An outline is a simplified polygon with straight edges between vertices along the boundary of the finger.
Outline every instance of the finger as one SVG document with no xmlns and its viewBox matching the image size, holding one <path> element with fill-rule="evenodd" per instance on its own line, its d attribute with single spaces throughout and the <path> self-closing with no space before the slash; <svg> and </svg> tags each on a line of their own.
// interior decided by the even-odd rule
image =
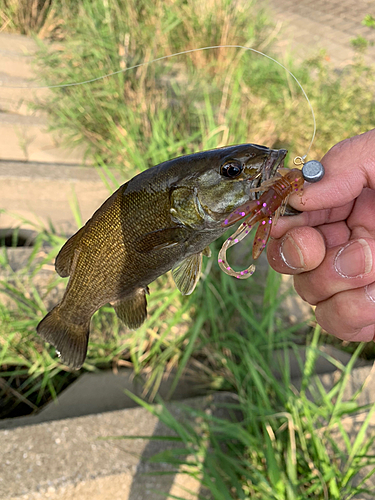
<svg viewBox="0 0 375 500">
<path fill-rule="evenodd" d="M 346 220 L 352 212 L 354 201 L 352 201 L 342 206 L 330 209 L 308 212 L 304 212 L 295 216 L 291 216 L 281 217 L 278 221 L 276 225 L 273 225 L 271 233 L 272 237 L 279 238 L 283 236 L 286 232 L 295 227 L 308 226 L 314 227 Z M 303 211 L 304 207 L 302 207 Z"/>
<path fill-rule="evenodd" d="M 375 293 L 373 299 L 369 298 L 369 294 L 368 289 L 373 287 L 375 292 L 375 282 L 368 287 L 345 291 L 337 294 L 329 299 L 318 304 L 315 310 L 316 318 L 319 324 L 328 332 L 343 340 L 358 341 L 369 341 L 374 340 L 375 326 Z"/>
<path fill-rule="evenodd" d="M 371 238 L 362 238 L 348 242 L 342 246 L 327 249 L 325 257 L 321 264 L 314 270 L 295 276 L 294 283 L 297 293 L 305 300 L 313 305 L 325 300 L 338 293 L 351 289 L 359 288 L 368 285 L 375 280 L 375 266 L 373 265 L 375 253 L 375 240 Z"/>
<path fill-rule="evenodd" d="M 325 257 L 326 248 L 335 247 L 346 244 L 349 240 L 351 233 L 345 222 L 340 222 L 336 223 L 320 226 L 315 229 L 307 226 L 294 228 L 288 231 L 286 235 L 279 239 L 270 239 L 267 250 L 267 254 L 270 265 L 278 272 L 285 274 L 297 274 L 312 270 L 319 266 Z"/>
<path fill-rule="evenodd" d="M 338 222 L 319 226 L 316 228 L 323 236 L 325 243 L 326 247 L 329 248 L 335 247 L 346 244 L 352 236 L 351 232 L 346 222 Z"/>
<path fill-rule="evenodd" d="M 305 210 L 319 210 L 344 205 L 357 197 L 365 186 L 375 189 L 375 154 L 373 145 L 375 141 L 375 129 L 368 132 L 352 138 L 343 141 L 337 144 L 321 159 L 325 169 L 325 175 L 322 180 L 315 184 L 307 184 L 302 199 L 305 206 Z M 294 195 L 290 197 L 290 202 L 293 207 L 298 209 L 298 197 Z"/>
<path fill-rule="evenodd" d="M 366 188 L 356 200 L 351 213 L 347 221 L 348 226 L 351 230 L 354 238 L 366 235 L 375 235 L 375 220 L 374 216 L 375 210 L 375 191 L 371 189 Z"/>
<path fill-rule="evenodd" d="M 375 212 L 375 193 L 374 189 L 364 188 L 356 200 L 343 206 L 330 209 L 309 212 L 305 212 L 296 216 L 282 217 L 272 229 L 272 236 L 278 238 L 287 231 L 293 227 L 297 227 L 303 225 L 318 226 L 333 223 L 339 221 L 347 220 L 348 227 L 352 230 L 352 236 L 355 238 L 362 236 L 375 236 L 375 220 L 373 216 Z M 299 209 L 304 210 L 304 205 Z"/>
<path fill-rule="evenodd" d="M 313 228 L 306 226 L 304 227 L 297 227 L 290 231 L 282 239 L 270 239 L 267 249 L 267 254 L 268 260 L 272 268 L 278 272 L 286 274 L 297 274 L 317 268 L 325 258 L 326 248 L 324 240 L 320 232 Z"/>
</svg>

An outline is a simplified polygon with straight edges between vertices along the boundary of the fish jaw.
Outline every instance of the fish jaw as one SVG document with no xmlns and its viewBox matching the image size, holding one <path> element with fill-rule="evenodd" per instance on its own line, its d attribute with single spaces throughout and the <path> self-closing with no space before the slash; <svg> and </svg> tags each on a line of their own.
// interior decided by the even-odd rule
<svg viewBox="0 0 375 500">
<path fill-rule="evenodd" d="M 261 183 L 270 179 L 274 177 L 278 170 L 284 166 L 284 161 L 288 151 L 284 149 L 278 150 L 271 150 L 269 157 L 266 159 L 262 173 Z"/>
</svg>

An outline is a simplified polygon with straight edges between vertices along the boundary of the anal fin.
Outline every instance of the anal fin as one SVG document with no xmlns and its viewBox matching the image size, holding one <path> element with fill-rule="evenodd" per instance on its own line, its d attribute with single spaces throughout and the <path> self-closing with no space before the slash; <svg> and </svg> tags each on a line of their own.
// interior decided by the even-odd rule
<svg viewBox="0 0 375 500">
<path fill-rule="evenodd" d="M 148 289 L 142 288 L 137 289 L 132 296 L 111 303 L 111 304 L 120 320 L 130 329 L 136 329 L 140 327 L 147 317 L 147 308 L 146 291 L 148 294 Z"/>
<path fill-rule="evenodd" d="M 194 254 L 187 258 L 178 265 L 172 269 L 172 275 L 176 285 L 180 291 L 183 295 L 187 295 L 191 294 L 194 290 L 199 279 L 201 274 L 202 264 L 202 253 L 197 253 L 199 254 Z"/>
</svg>

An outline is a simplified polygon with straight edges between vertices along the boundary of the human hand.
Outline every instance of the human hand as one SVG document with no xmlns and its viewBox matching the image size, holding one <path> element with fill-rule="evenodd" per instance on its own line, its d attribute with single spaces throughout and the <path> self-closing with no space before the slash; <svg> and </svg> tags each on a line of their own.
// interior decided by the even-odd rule
<svg viewBox="0 0 375 500">
<path fill-rule="evenodd" d="M 326 172 L 324 178 L 316 184 L 307 184 L 302 199 L 295 195 L 291 197 L 289 203 L 303 213 L 297 216 L 281 218 L 272 231 L 272 238 L 268 243 L 267 255 L 270 264 L 277 272 L 294 275 L 294 284 L 297 292 L 305 301 L 316 306 L 315 312 L 318 323 L 328 332 L 344 340 L 357 341 L 369 341 L 375 339 L 375 138 L 375 129 L 366 133 L 341 142 L 333 147 L 322 160 Z"/>
</svg>

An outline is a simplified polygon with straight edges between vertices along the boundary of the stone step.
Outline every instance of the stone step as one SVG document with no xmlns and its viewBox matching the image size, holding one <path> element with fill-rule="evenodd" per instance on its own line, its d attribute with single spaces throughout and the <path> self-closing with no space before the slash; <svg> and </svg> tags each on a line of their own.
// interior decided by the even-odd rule
<svg viewBox="0 0 375 500">
<path fill-rule="evenodd" d="M 0 213 L 0 229 L 12 228 L 20 226 L 25 229 L 36 230 L 41 224 L 47 227 L 51 223 L 59 233 L 72 234 L 76 231 L 77 227 L 70 204 L 76 196 L 81 213 L 83 222 L 89 219 L 94 212 L 110 195 L 110 191 L 106 186 L 95 168 L 57 163 L 6 161 L 0 161 L 0 184 L 7 187 L 2 190 L 2 195 L 0 199 L 0 210 L 5 210 L 5 213 Z M 22 218 L 32 222 L 27 224 Z M 114 173 L 120 181 L 120 176 Z"/>
<path fill-rule="evenodd" d="M 35 68 L 32 64 L 33 56 L 38 48 L 37 43 L 27 36 L 0 33 L 0 159 L 24 161 L 57 162 L 68 164 L 83 163 L 85 148 L 81 146 L 68 149 L 62 146 L 61 139 L 47 131 L 48 124 L 46 116 L 39 111 L 32 110 L 28 103 L 41 102 L 48 94 L 48 89 L 34 89 L 16 88 L 21 87 L 35 86 Z"/>
<path fill-rule="evenodd" d="M 60 500 L 84 500 L 88 498 L 96 500 L 119 499 L 132 500 L 148 498 L 152 500 L 159 498 L 153 490 L 161 490 L 169 499 L 178 494 L 187 500 L 196 499 L 200 489 L 199 481 L 193 481 L 188 475 L 162 475 L 169 470 L 164 464 L 150 464 L 146 460 L 157 453 L 170 448 L 171 444 L 167 442 L 144 439 L 120 440 L 101 440 L 111 436 L 172 436 L 171 430 L 160 423 L 156 417 L 142 407 L 134 408 L 45 422 L 31 425 L 24 424 L 15 428 L 0 430 L 0 461 L 3 465 L 0 469 L 0 500 L 31 500 L 41 498 Z M 213 395 L 193 399 L 183 400 L 183 404 L 192 408 L 210 412 L 221 418 L 230 418 L 226 412 L 219 409 L 221 405 L 236 402 L 238 397 L 229 393 L 217 393 Z M 363 412 L 344 419 L 343 424 L 351 442 L 355 439 L 367 413 Z M 187 418 L 174 401 L 166 406 L 179 421 Z M 338 429 L 333 428 L 332 433 L 345 454 L 345 444 Z M 365 368 L 368 388 L 374 384 L 369 378 L 368 366 L 358 370 L 362 385 Z M 371 419 L 368 436 L 375 432 L 375 418 Z M 355 500 L 368 500 L 366 495 L 358 495 Z M 344 402 L 354 394 L 344 394 Z M 191 495 L 187 495 L 185 489 L 190 489 Z M 91 384 L 91 390 L 95 389 L 95 384 Z M 375 401 L 372 393 L 370 402 Z M 79 391 L 74 395 L 77 401 Z M 154 476 L 144 475 L 155 472 Z M 375 452 L 371 449 L 366 454 Z M 102 394 L 99 389 L 97 396 Z"/>
<path fill-rule="evenodd" d="M 82 146 L 67 149 L 63 147 L 61 142 L 52 134 L 47 129 L 47 121 L 41 116 L 10 113 L 0 113 L 0 160 L 24 161 L 47 162 L 59 162 L 65 164 L 76 164 L 84 163 L 84 156 L 85 148 Z"/>
<path fill-rule="evenodd" d="M 29 116 L 30 115 L 40 115 L 43 113 L 37 110 L 33 110 L 29 104 L 43 101 L 48 94 L 48 89 L 39 89 L 35 90 L 23 88 L 29 86 L 30 82 L 23 78 L 15 76 L 11 76 L 4 72 L 0 72 L 0 113 L 10 113 Z M 0 64 L 2 59 L 0 56 Z"/>
<path fill-rule="evenodd" d="M 35 72 L 32 66 L 33 56 L 38 49 L 38 46 L 35 40 L 28 36 L 8 33 L 0 33 L 0 73 L 6 74 L 12 77 L 17 77 L 26 80 L 33 79 L 35 76 Z"/>
<path fill-rule="evenodd" d="M 188 500 L 196 499 L 200 488 L 199 481 L 194 480 L 185 474 L 164 474 L 172 470 L 163 464 L 150 464 L 146 460 L 159 452 L 177 445 L 166 442 L 144 439 L 118 440 L 105 440 L 110 436 L 173 436 L 171 430 L 160 423 L 158 418 L 143 408 L 138 407 L 130 409 L 50 422 L 9 430 L 0 430 L 0 464 L 0 500 L 32 500 L 36 499 L 65 500 L 146 500 L 157 500 L 161 495 L 154 490 L 163 491 L 168 499 L 177 494 Z M 184 403 L 197 410 L 213 412 L 222 418 L 224 412 L 217 409 L 218 405 L 234 401 L 231 394 L 222 393 L 214 396 L 185 400 Z M 182 419 L 182 413 L 177 403 L 169 403 L 168 408 L 177 419 Z M 186 489 L 192 493 L 187 495 Z"/>
</svg>

